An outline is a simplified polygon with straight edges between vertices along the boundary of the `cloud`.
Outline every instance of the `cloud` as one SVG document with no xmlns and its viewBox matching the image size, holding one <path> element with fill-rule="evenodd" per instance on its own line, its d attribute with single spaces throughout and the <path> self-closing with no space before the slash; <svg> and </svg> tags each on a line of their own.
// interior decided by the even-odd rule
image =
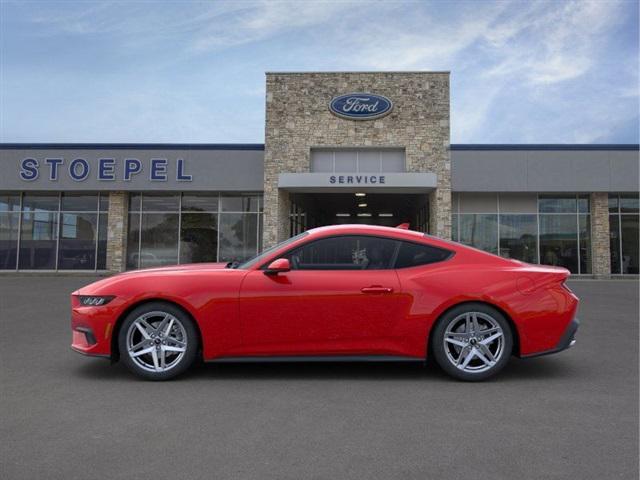
<svg viewBox="0 0 640 480">
<path fill-rule="evenodd" d="M 261 131 L 256 113 L 263 108 L 264 81 L 260 73 L 266 70 L 452 70 L 452 138 L 454 142 L 563 141 L 616 138 L 616 127 L 637 121 L 638 87 L 637 3 L 620 1 L 542 1 L 458 2 L 265 1 L 189 2 L 12 3 L 11 15 L 29 23 L 19 25 L 20 47 L 32 37 L 40 47 L 43 36 L 51 47 L 51 59 L 25 67 L 28 54 L 16 56 L 20 69 L 2 60 L 6 76 L 14 86 L 30 77 L 34 91 L 42 88 L 36 78 L 45 78 L 53 85 L 58 70 L 73 71 L 75 57 L 96 61 L 91 66 L 79 62 L 72 76 L 86 75 L 82 82 L 60 81 L 57 91 L 68 92 L 74 87 L 98 94 L 95 85 L 103 75 L 119 85 L 122 97 L 108 96 L 111 115 L 137 127 L 125 133 L 140 132 L 140 141 L 167 140 L 171 135 L 193 141 L 211 141 L 214 124 L 217 139 L 248 138 L 242 116 L 252 117 L 252 132 Z M 169 119 L 153 128 L 128 116 L 131 112 L 127 102 Z M 229 116 L 216 121 L 217 108 L 233 102 L 238 124 Z M 101 112 L 106 107 L 88 93 L 83 108 Z M 160 79 L 152 97 L 139 92 L 149 78 Z M 124 131 L 105 124 L 97 135 Z M 5 85 L 5 98 L 16 98 L 16 93 Z M 208 122 L 189 120 L 190 109 L 194 117 Z M 37 105 L 49 103 L 42 95 Z M 84 128 L 78 123 L 72 136 Z M 18 110 L 20 102 L 9 102 Z M 171 129 L 171 121 L 182 122 Z"/>
<path fill-rule="evenodd" d="M 350 11 L 364 2 L 352 1 L 325 2 L 287 1 L 273 1 L 266 0 L 255 3 L 238 3 L 241 7 L 222 22 L 214 24 L 206 25 L 197 33 L 190 47 L 193 51 L 200 52 L 253 43 L 273 37 L 283 33 L 306 29 L 314 26 L 330 24 L 331 20 L 342 13 Z"/>
</svg>

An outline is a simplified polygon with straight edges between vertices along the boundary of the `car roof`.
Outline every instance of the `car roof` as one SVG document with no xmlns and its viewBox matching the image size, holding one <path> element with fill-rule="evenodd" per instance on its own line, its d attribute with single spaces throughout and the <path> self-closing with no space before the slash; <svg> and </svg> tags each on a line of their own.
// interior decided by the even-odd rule
<svg viewBox="0 0 640 480">
<path fill-rule="evenodd" d="M 324 236 L 334 234 L 376 234 L 386 236 L 398 236 L 407 238 L 424 239 L 425 235 L 424 233 L 400 228 L 374 225 L 362 224 L 344 224 L 340 225 L 335 225 L 319 227 L 312 229 L 308 231 L 310 235 Z"/>
</svg>

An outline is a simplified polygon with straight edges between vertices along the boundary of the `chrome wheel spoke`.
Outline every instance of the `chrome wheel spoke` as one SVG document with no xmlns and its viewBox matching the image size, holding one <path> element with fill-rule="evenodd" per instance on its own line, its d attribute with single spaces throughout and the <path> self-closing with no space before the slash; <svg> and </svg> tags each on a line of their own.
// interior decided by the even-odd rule
<svg viewBox="0 0 640 480">
<path fill-rule="evenodd" d="M 475 356 L 476 352 L 475 348 L 471 348 L 467 353 L 465 357 L 463 353 L 461 353 L 459 360 L 464 356 L 464 359 L 462 363 L 463 364 L 459 364 L 458 368 L 464 370 L 473 358 Z"/>
<path fill-rule="evenodd" d="M 141 341 L 135 345 L 129 347 L 129 352 L 133 352 L 149 344 L 147 339 Z"/>
<path fill-rule="evenodd" d="M 177 347 L 165 345 L 165 346 L 162 347 L 162 350 L 170 352 L 183 352 L 187 349 L 184 347 Z"/>
<path fill-rule="evenodd" d="M 477 334 L 480 332 L 480 327 L 478 323 L 477 313 L 471 313 L 472 325 L 473 331 L 476 335 Z"/>
<path fill-rule="evenodd" d="M 158 334 L 163 333 L 170 318 L 172 318 L 167 313 L 155 329 Z"/>
<path fill-rule="evenodd" d="M 501 331 L 499 332 L 497 332 L 484 339 L 480 341 L 480 344 L 485 346 L 489 344 L 495 340 L 503 336 Z"/>
<path fill-rule="evenodd" d="M 184 348 L 186 346 L 185 342 L 183 342 L 174 338 L 170 338 L 172 337 L 166 339 L 167 343 L 170 343 L 174 345 L 175 346 Z"/>
<path fill-rule="evenodd" d="M 471 319 L 471 317 L 469 313 L 465 315 L 465 332 L 468 334 L 472 333 L 473 329 Z"/>
<path fill-rule="evenodd" d="M 136 328 L 138 329 L 145 339 L 150 339 L 151 337 L 148 329 L 152 329 L 151 328 L 147 323 L 147 327 L 146 327 L 142 325 L 142 321 L 136 321 L 135 324 Z"/>
<path fill-rule="evenodd" d="M 163 371 L 166 367 L 166 356 L 164 348 L 160 348 L 157 352 L 160 362 L 160 367 Z"/>
<path fill-rule="evenodd" d="M 163 332 L 166 337 L 169 337 L 171 330 L 172 327 L 174 323 L 174 319 L 172 318 L 171 318 Z"/>
<path fill-rule="evenodd" d="M 494 364 L 495 362 L 488 359 L 480 350 L 476 350 L 475 353 L 476 355 L 485 365 L 490 366 Z"/>
<path fill-rule="evenodd" d="M 151 353 L 154 351 L 155 347 L 151 346 L 149 347 L 132 353 L 130 349 L 130 356 L 134 358 L 146 354 Z"/>
<path fill-rule="evenodd" d="M 154 367 L 156 371 L 160 369 L 158 354 L 158 350 L 154 347 L 151 353 L 152 353 L 152 356 Z"/>
<path fill-rule="evenodd" d="M 451 338 L 445 337 L 445 342 L 447 342 L 457 346 L 462 347 L 464 348 L 467 344 L 465 342 L 458 340 L 454 339 L 456 338 Z"/>
</svg>

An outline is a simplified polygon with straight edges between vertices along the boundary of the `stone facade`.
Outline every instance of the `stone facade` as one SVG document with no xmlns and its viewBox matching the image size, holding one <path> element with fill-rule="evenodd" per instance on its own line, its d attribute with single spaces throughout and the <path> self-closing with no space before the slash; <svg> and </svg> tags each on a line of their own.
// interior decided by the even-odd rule
<svg viewBox="0 0 640 480">
<path fill-rule="evenodd" d="M 128 204 L 129 196 L 127 192 L 117 191 L 109 193 L 108 221 L 107 244 L 107 257 L 106 262 L 108 271 L 115 272 L 120 272 L 126 270 L 126 249 L 128 226 Z"/>
<path fill-rule="evenodd" d="M 445 238 L 451 237 L 450 121 L 449 74 L 445 72 L 332 72 L 328 73 L 266 73 L 266 104 L 264 210 L 264 246 L 268 247 L 289 237 L 289 193 L 278 189 L 278 175 L 285 172 L 301 173 L 310 171 L 311 150 L 316 147 L 392 147 L 405 149 L 406 172 L 431 172 L 437 174 L 439 187 L 429 195 L 430 217 L 430 233 Z M 337 117 L 330 112 L 328 106 L 333 97 L 352 92 L 368 92 L 386 96 L 395 104 L 392 112 L 385 117 L 367 121 L 356 121 Z"/>
<path fill-rule="evenodd" d="M 604 192 L 592 193 L 590 197 L 591 211 L 591 242 L 592 264 L 592 273 L 597 278 L 602 278 L 609 277 L 611 271 L 610 258 L 610 229 L 609 222 L 608 193 Z"/>
</svg>

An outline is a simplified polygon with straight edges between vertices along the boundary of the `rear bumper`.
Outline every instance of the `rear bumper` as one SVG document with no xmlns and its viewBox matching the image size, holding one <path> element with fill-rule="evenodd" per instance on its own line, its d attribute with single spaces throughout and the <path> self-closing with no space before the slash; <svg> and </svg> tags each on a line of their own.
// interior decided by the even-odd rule
<svg viewBox="0 0 640 480">
<path fill-rule="evenodd" d="M 573 346 L 576 342 L 575 337 L 577 331 L 580 324 L 579 318 L 574 318 L 569 324 L 566 328 L 564 332 L 557 345 L 552 349 L 521 356 L 521 358 L 530 358 L 542 356 L 557 353 L 565 350 Z"/>
</svg>

